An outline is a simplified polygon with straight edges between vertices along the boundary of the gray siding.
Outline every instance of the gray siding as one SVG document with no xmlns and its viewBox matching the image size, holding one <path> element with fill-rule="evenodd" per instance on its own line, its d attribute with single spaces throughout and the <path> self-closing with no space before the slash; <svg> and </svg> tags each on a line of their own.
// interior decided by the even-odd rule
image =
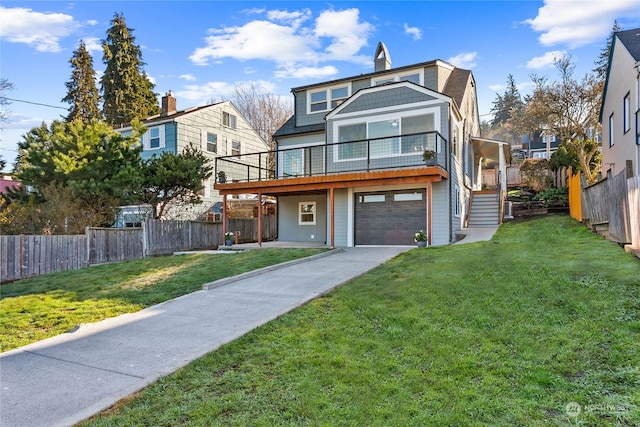
<svg viewBox="0 0 640 427">
<path fill-rule="evenodd" d="M 434 100 L 435 98 L 421 92 L 405 87 L 398 87 L 387 90 L 374 92 L 360 96 L 356 101 L 351 103 L 340 112 L 342 114 L 358 112 L 393 106 L 400 106 L 408 104 L 430 101 Z"/>
<path fill-rule="evenodd" d="M 327 239 L 327 199 L 326 195 L 316 194 L 317 195 L 295 196 L 280 196 L 278 199 L 278 208 L 279 216 L 278 221 L 279 233 L 278 240 L 283 241 L 312 242 L 326 243 Z M 298 204 L 301 202 L 316 202 L 316 225 L 299 225 L 298 214 Z"/>
<path fill-rule="evenodd" d="M 432 90 L 438 91 L 438 76 L 437 67 L 424 67 L 424 87 L 428 88 Z"/>
<path fill-rule="evenodd" d="M 296 126 L 304 126 L 322 123 L 324 123 L 324 118 L 328 111 L 324 111 L 310 114 L 307 114 L 307 95 L 306 91 L 300 91 L 295 94 Z"/>
<path fill-rule="evenodd" d="M 349 199 L 348 194 L 349 194 L 347 189 L 339 189 L 334 191 L 334 218 L 335 222 L 334 231 L 335 247 L 344 247 L 348 246 L 348 224 L 349 220 L 348 211 Z"/>
<path fill-rule="evenodd" d="M 312 146 L 316 145 L 320 143 L 325 144 L 325 137 L 324 133 L 317 133 L 315 134 L 302 134 L 289 137 L 282 137 L 278 139 L 278 149 L 285 149 L 289 147 L 295 147 L 303 145 L 307 146 Z"/>
<path fill-rule="evenodd" d="M 440 246 L 449 244 L 450 229 L 449 210 L 450 203 L 449 200 L 449 181 L 441 181 L 443 182 L 433 183 L 432 188 L 433 189 L 431 213 L 432 217 L 432 237 L 431 242 L 432 246 Z"/>
</svg>

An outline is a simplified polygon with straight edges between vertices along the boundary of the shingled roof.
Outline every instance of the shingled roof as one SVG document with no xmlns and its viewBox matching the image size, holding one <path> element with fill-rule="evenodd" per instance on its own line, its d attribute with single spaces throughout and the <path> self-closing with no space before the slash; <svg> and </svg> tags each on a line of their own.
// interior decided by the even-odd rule
<svg viewBox="0 0 640 427">
<path fill-rule="evenodd" d="M 615 36 L 619 39 L 629 52 L 635 61 L 640 61 L 640 27 L 635 29 L 628 30 L 617 32 L 616 31 Z"/>
</svg>

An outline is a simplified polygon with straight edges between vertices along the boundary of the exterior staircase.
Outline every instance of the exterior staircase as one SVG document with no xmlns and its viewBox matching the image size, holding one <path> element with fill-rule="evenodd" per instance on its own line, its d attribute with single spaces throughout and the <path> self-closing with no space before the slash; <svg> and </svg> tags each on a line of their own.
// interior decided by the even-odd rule
<svg viewBox="0 0 640 427">
<path fill-rule="evenodd" d="M 474 192 L 473 195 L 469 220 L 468 227 L 471 228 L 494 227 L 500 225 L 500 214 L 499 203 L 496 199 L 496 191 L 491 192 Z"/>
</svg>

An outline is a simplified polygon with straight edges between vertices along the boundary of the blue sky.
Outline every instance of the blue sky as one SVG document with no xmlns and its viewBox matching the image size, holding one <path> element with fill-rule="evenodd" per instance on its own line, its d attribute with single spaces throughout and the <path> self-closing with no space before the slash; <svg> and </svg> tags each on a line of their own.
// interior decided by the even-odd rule
<svg viewBox="0 0 640 427">
<path fill-rule="evenodd" d="M 5 95 L 15 100 L 8 107 L 11 113 L 0 135 L 0 155 L 12 166 L 18 142 L 33 127 L 66 115 L 69 105 L 62 102 L 71 73 L 69 61 L 81 38 L 94 58 L 94 68 L 100 76 L 103 70 L 101 42 L 115 13 L 122 13 L 143 53 L 144 68 L 155 84 L 155 91 L 161 95 L 172 90 L 176 96 L 179 110 L 231 98 L 235 84 L 250 82 L 272 93 L 291 99 L 290 88 L 373 71 L 373 58 L 378 40 L 386 44 L 394 67 L 440 59 L 472 71 L 476 80 L 481 118 L 491 120 L 489 113 L 497 94 L 503 94 L 507 75 L 512 74 L 523 96 L 531 91 L 531 75 L 558 77 L 553 65 L 554 55 L 567 54 L 573 58 L 578 76 L 591 71 L 615 20 L 625 29 L 640 28 L 640 0 L 450 1 L 163 1 L 3 1 L 0 6 L 0 76 L 9 80 L 15 87 Z"/>
</svg>

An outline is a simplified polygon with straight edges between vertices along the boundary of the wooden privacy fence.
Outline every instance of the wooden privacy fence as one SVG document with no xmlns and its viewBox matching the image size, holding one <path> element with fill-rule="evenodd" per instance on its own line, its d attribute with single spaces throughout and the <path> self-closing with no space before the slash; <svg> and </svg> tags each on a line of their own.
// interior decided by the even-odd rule
<svg viewBox="0 0 640 427">
<path fill-rule="evenodd" d="M 610 172 L 604 179 L 588 186 L 583 175 L 578 175 L 569 177 L 569 193 L 570 213 L 572 217 L 579 221 L 588 223 L 589 227 L 595 231 L 602 232 L 609 240 L 628 245 L 635 249 L 640 249 L 640 176 L 631 176 L 631 166 L 629 163 L 626 169 L 614 177 Z"/>
<path fill-rule="evenodd" d="M 0 282 L 8 281 L 26 277 L 31 277 L 49 273 L 82 268 L 87 266 L 87 240 L 85 235 L 21 235 L 15 236 L 0 236 Z"/>
<path fill-rule="evenodd" d="M 84 235 L 24 235 L 0 236 L 0 283 L 55 272 L 82 268 L 90 265 L 131 260 L 151 256 L 166 255 L 185 250 L 215 248 L 223 244 L 222 224 L 187 221 L 148 220 L 144 222 L 142 228 L 119 229 L 111 228 L 87 228 Z M 240 243 L 257 241 L 258 220 L 254 219 L 228 219 L 228 231 L 240 231 Z M 263 240 L 274 240 L 277 236 L 277 221 L 275 215 L 265 215 L 262 220 Z"/>
</svg>

